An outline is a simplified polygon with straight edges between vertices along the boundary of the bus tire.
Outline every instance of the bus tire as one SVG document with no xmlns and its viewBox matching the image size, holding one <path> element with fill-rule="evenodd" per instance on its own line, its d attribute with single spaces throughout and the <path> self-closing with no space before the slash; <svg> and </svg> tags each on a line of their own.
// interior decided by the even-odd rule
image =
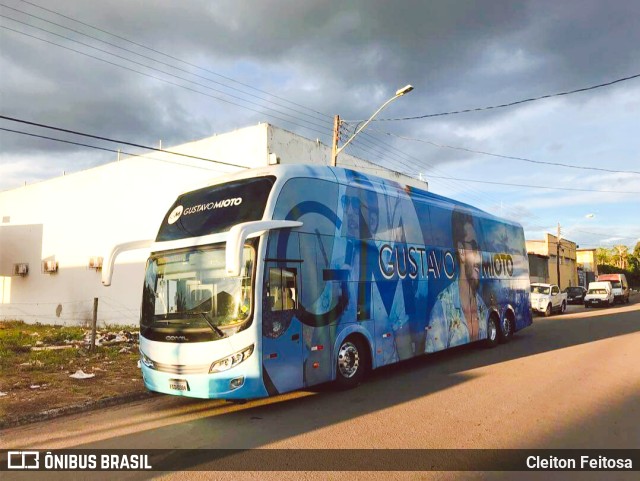
<svg viewBox="0 0 640 481">
<path fill-rule="evenodd" d="M 513 337 L 514 331 L 514 322 L 510 311 L 507 311 L 503 317 L 500 328 L 499 335 L 499 342 L 504 343 L 508 342 Z"/>
<path fill-rule="evenodd" d="M 348 336 L 341 344 L 338 350 L 336 358 L 336 384 L 339 389 L 350 389 L 355 387 L 361 383 L 364 379 L 368 368 L 368 351 L 362 339 L 358 336 Z"/>
<path fill-rule="evenodd" d="M 498 321 L 495 315 L 491 315 L 487 322 L 487 337 L 484 343 L 485 347 L 490 348 L 497 346 L 499 339 L 499 332 Z"/>
<path fill-rule="evenodd" d="M 544 313 L 545 318 L 546 317 L 550 317 L 552 313 L 552 307 L 551 303 L 549 303 Z"/>
</svg>

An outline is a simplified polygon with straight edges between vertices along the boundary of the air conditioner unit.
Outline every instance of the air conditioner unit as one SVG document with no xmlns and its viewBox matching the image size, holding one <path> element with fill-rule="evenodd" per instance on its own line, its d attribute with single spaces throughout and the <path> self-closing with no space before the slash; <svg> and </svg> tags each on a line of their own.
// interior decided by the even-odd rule
<svg viewBox="0 0 640 481">
<path fill-rule="evenodd" d="M 90 257 L 88 266 L 90 269 L 94 269 L 98 270 L 102 268 L 103 262 L 103 257 L 99 257 L 98 256 L 94 257 Z"/>
<path fill-rule="evenodd" d="M 58 270 L 58 263 L 54 260 L 48 260 L 43 262 L 43 271 L 46 273 L 56 273 Z"/>
<path fill-rule="evenodd" d="M 27 275 L 28 275 L 29 267 L 27 263 L 17 263 L 19 264 L 14 264 L 14 269 L 13 271 L 14 275 L 23 277 Z"/>
</svg>

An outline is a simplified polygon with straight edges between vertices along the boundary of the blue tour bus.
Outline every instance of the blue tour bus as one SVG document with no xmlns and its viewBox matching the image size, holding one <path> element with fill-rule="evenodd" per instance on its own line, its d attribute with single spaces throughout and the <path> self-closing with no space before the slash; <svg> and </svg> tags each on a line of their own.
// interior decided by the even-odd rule
<svg viewBox="0 0 640 481">
<path fill-rule="evenodd" d="M 170 394 L 205 398 L 243 399 L 263 397 L 335 380 L 342 388 L 357 385 L 370 369 L 478 340 L 490 346 L 507 341 L 517 331 L 531 324 L 528 263 L 522 227 L 469 206 L 419 189 L 347 169 L 321 166 L 289 165 L 249 170 L 219 179 L 205 187 L 180 195 L 165 216 L 155 241 L 129 243 L 115 247 L 103 270 L 103 283 L 109 286 L 115 257 L 124 250 L 150 245 L 151 253 L 146 266 L 140 321 L 140 347 L 142 375 L 147 389 Z"/>
</svg>

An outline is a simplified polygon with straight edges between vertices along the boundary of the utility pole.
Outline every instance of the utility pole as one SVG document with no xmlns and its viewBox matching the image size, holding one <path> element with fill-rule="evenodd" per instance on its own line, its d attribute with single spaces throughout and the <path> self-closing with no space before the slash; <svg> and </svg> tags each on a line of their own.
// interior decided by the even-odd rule
<svg viewBox="0 0 640 481">
<path fill-rule="evenodd" d="M 559 221 L 557 224 L 557 280 L 558 286 L 561 290 L 560 277 L 560 253 L 561 249 L 560 245 L 561 239 L 561 229 Z"/>
<path fill-rule="evenodd" d="M 340 132 L 340 119 L 339 115 L 335 115 L 334 120 L 333 136 L 332 147 L 331 162 L 331 166 L 337 166 L 338 147 Z"/>
<path fill-rule="evenodd" d="M 365 129 L 368 125 L 385 107 L 398 98 L 413 90 L 413 86 L 407 85 L 404 87 L 397 90 L 394 96 L 390 98 L 379 107 L 368 120 L 361 125 L 342 146 L 338 148 L 340 124 L 340 119 L 338 115 L 335 116 L 334 121 L 333 139 L 331 165 L 336 167 L 337 163 L 337 158 L 341 151 L 361 132 Z"/>
</svg>

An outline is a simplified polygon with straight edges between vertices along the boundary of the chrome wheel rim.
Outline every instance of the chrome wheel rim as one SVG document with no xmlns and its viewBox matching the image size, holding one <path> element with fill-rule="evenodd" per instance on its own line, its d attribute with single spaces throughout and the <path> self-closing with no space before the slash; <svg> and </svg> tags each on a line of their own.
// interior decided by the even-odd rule
<svg viewBox="0 0 640 481">
<path fill-rule="evenodd" d="M 359 354 L 355 345 L 350 342 L 346 342 L 342 344 L 338 353 L 338 368 L 341 375 L 345 378 L 352 378 L 358 370 L 359 366 Z"/>
<path fill-rule="evenodd" d="M 511 324 L 508 318 L 504 318 L 503 321 L 503 322 L 502 330 L 504 337 L 509 337 L 511 333 Z"/>
<path fill-rule="evenodd" d="M 488 325 L 489 331 L 489 336 L 491 341 L 495 341 L 497 337 L 497 329 L 495 320 L 491 319 L 489 322 L 489 327 Z"/>
</svg>

